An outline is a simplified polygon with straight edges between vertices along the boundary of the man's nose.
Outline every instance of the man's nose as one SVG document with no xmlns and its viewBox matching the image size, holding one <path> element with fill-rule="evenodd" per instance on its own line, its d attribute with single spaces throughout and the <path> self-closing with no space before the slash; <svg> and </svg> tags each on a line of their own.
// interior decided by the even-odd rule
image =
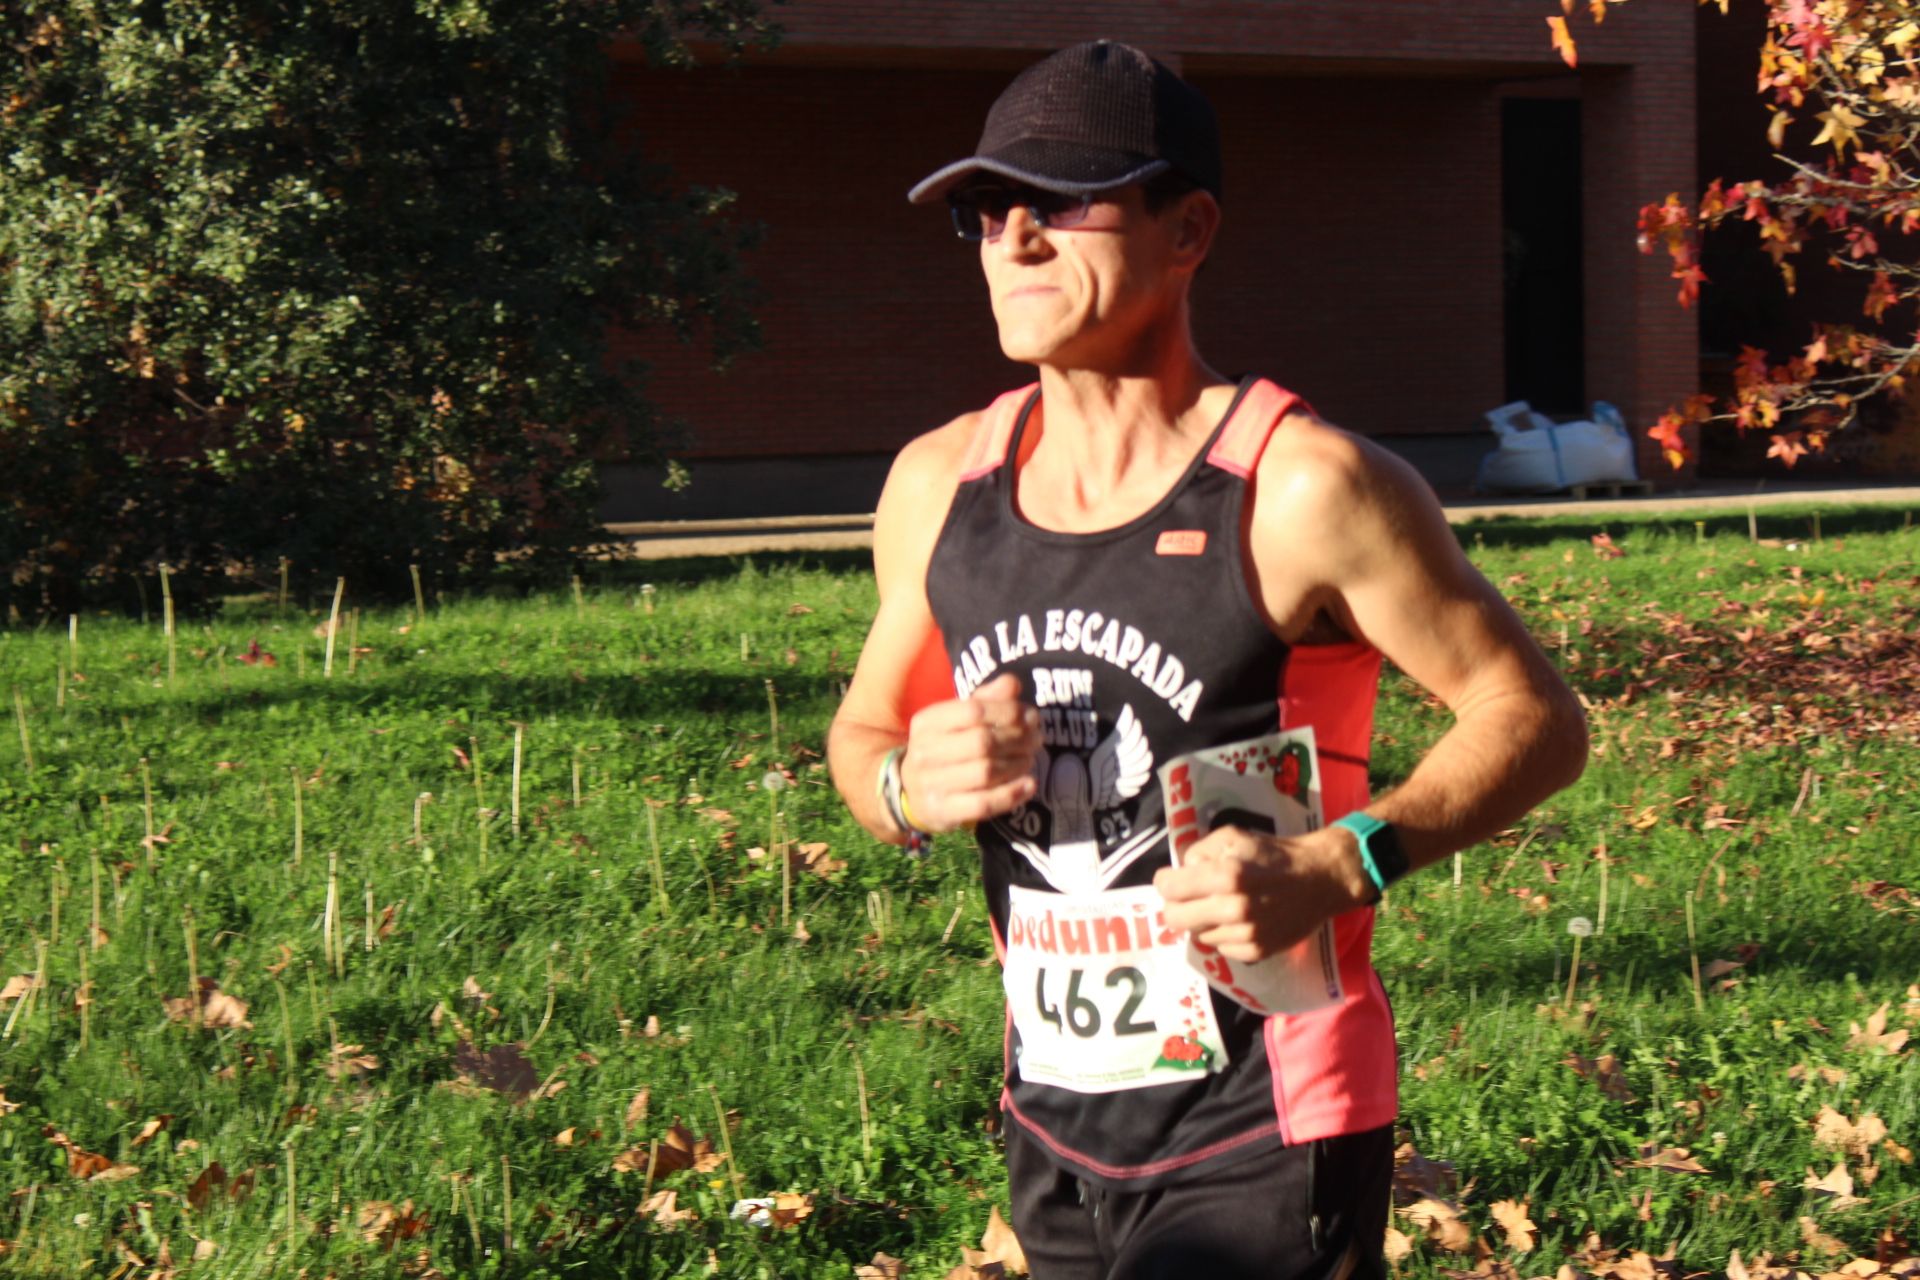
<svg viewBox="0 0 1920 1280">
<path fill-rule="evenodd" d="M 1009 208 L 1004 227 L 998 241 L 1003 250 L 1024 252 L 1030 250 L 1033 240 L 1046 228 L 1029 206 L 1016 203 Z"/>
</svg>

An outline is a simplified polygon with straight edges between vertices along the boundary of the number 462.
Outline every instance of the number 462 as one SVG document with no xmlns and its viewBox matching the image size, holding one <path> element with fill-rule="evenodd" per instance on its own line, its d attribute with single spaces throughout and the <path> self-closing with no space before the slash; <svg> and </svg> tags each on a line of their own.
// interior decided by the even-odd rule
<svg viewBox="0 0 1920 1280">
<path fill-rule="evenodd" d="M 1047 971 L 1043 968 L 1036 971 L 1035 998 L 1037 1012 L 1042 1020 L 1082 1038 L 1090 1038 L 1101 1032 L 1102 1012 L 1094 1001 L 1081 993 L 1084 971 L 1078 968 L 1070 970 L 1062 1004 L 1050 1004 L 1047 995 Z M 1113 1023 L 1113 1033 L 1120 1036 L 1153 1033 L 1157 1028 L 1154 1022 L 1136 1020 L 1134 1016 L 1146 997 L 1146 977 L 1138 968 L 1123 966 L 1108 972 L 1104 985 L 1110 990 L 1126 984 L 1128 995 Z"/>
</svg>

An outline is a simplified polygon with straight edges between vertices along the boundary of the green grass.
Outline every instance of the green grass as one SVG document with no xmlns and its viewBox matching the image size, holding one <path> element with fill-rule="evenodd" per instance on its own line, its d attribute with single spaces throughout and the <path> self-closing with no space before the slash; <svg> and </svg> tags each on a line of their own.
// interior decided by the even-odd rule
<svg viewBox="0 0 1920 1280">
<path fill-rule="evenodd" d="M 869 840 L 843 815 L 818 753 L 874 600 L 860 556 L 662 564 L 589 577 L 582 592 L 450 601 L 420 624 L 404 610 L 368 611 L 323 678 L 322 608 L 279 616 L 271 601 L 235 601 L 211 621 L 182 621 L 172 680 L 158 623 L 85 617 L 64 706 L 55 704 L 64 628 L 0 633 L 0 689 L 19 688 L 35 761 L 29 773 L 15 725 L 1 727 L 0 978 L 48 970 L 30 1005 L 0 1004 L 0 1091 L 1 1269 L 24 1276 L 144 1274 L 164 1244 L 177 1264 L 215 1242 L 188 1275 L 693 1275 L 716 1256 L 725 1275 L 845 1276 L 880 1249 L 941 1276 L 1005 1198 L 996 1134 L 1001 999 L 970 849 L 946 839 L 921 863 Z M 1394 891 L 1375 948 L 1400 1022 L 1405 1140 L 1459 1170 L 1466 1218 L 1505 1260 L 1488 1207 L 1525 1199 L 1542 1237 L 1520 1274 L 1549 1274 L 1593 1232 L 1610 1248 L 1674 1251 L 1688 1270 L 1721 1270 L 1730 1250 L 1804 1253 L 1808 1271 L 1830 1268 L 1803 1241 L 1802 1216 L 1859 1253 L 1920 1211 L 1920 1171 L 1880 1146 L 1872 1185 L 1849 1157 L 1861 1206 L 1828 1208 L 1800 1185 L 1840 1157 L 1812 1144 L 1819 1108 L 1878 1113 L 1895 1143 L 1917 1146 L 1920 1079 L 1913 1052 L 1849 1046 L 1849 1027 L 1889 1003 L 1889 1031 L 1920 1023 L 1920 906 L 1897 889 L 1915 888 L 1920 536 L 1887 511 L 1824 512 L 1819 544 L 1752 546 L 1743 513 L 1694 522 L 1483 522 L 1460 535 L 1590 701 L 1599 755 L 1582 781 L 1497 841 Z M 1445 719 L 1397 675 L 1383 685 L 1375 785 L 1404 776 Z M 613 1163 L 675 1122 L 720 1142 L 716 1107 L 730 1112 L 731 1165 L 649 1179 Z M 163 1005 L 189 991 L 188 912 L 198 973 L 247 1003 L 250 1027 L 196 1028 Z M 483 1052 L 521 1043 L 533 1075 L 505 1093 L 459 1077 L 462 1033 Z M 793 881 L 788 925 L 778 860 L 761 856 L 776 808 L 785 834 L 847 865 Z M 743 1193 L 812 1192 L 813 1214 L 791 1231 L 727 1221 Z M 425 1227 L 390 1249 L 360 1232 L 359 1205 L 411 1200 Z M 1602 840 L 1609 855 L 1606 929 L 1583 942 L 1580 986 L 1565 1010 L 1574 915 L 1598 919 Z M 137 1171 L 115 1181 L 76 1179 L 44 1128 Z M 1750 958 L 1693 1000 L 1686 901 L 1692 891 L 1698 960 Z M 670 1230 L 635 1218 L 644 1193 L 665 1188 L 700 1216 Z M 1633 1166 L 1642 1147 L 1686 1147 L 1706 1174 Z M 1425 1278 L 1472 1262 L 1423 1243 L 1399 1269 Z M 188 1194 L 212 1162 L 250 1193 Z M 1807 536 L 1805 513 L 1765 514 L 1763 537 Z M 525 743 L 518 835 L 509 794 L 515 724 Z M 343 957 L 322 949 L 331 865 Z M 1565 1063 L 1616 1058 L 1610 1092 Z M 163 839 L 144 846 L 143 758 Z M 1601 560 L 1587 539 L 1604 526 L 1627 556 Z M 98 866 L 102 945 L 87 947 Z M 256 637 L 277 667 L 235 662 Z M 777 764 L 792 782 L 771 795 L 762 779 Z M 297 775 L 304 849 L 293 857 Z M 92 1003 L 76 1006 L 84 955 Z"/>
</svg>

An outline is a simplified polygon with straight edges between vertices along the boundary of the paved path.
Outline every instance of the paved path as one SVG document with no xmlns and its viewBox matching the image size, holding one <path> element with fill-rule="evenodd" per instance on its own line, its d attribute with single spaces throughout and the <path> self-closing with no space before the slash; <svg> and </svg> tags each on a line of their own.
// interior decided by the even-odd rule
<svg viewBox="0 0 1920 1280">
<path fill-rule="evenodd" d="M 1577 501 L 1556 497 L 1489 500 L 1443 506 L 1449 521 L 1457 523 L 1505 517 L 1581 516 L 1626 517 L 1647 514 L 1746 510 L 1750 504 L 1759 508 L 1815 505 L 1831 507 L 1877 504 L 1920 508 L 1920 486 L 1874 486 L 1815 483 L 1786 488 L 1773 485 L 1761 491 L 1730 486 L 1704 487 L 1686 492 L 1656 496 Z M 719 521 L 648 522 L 607 525 L 608 532 L 618 540 L 612 553 L 624 558 L 645 560 L 782 551 L 863 550 L 871 547 L 871 514 L 812 516 Z"/>
</svg>

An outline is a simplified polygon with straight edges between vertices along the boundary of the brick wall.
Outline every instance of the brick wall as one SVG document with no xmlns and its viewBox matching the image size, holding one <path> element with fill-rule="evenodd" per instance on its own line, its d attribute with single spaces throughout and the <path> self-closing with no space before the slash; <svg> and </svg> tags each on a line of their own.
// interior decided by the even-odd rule
<svg viewBox="0 0 1920 1280">
<path fill-rule="evenodd" d="M 906 205 L 904 190 L 935 165 L 970 152 L 987 107 L 1014 70 L 1049 48 L 1100 34 L 1131 40 L 1170 58 L 1216 102 L 1227 147 L 1227 220 L 1217 256 L 1197 287 L 1197 329 L 1204 353 L 1222 370 L 1260 369 L 1303 391 L 1327 417 L 1370 434 L 1468 431 L 1503 395 L 1499 214 L 1498 95 L 1520 81 L 1566 76 L 1546 45 L 1544 0 L 1185 3 L 1149 0 L 1101 5 L 1097 30 L 1078 6 L 1054 3 L 882 4 L 856 0 L 794 0 L 776 12 L 789 33 L 781 51 L 738 67 L 661 74 L 625 66 L 615 88 L 638 108 L 641 147 L 687 177 L 732 187 L 769 234 L 749 265 L 764 287 L 766 348 L 715 378 L 694 352 L 631 339 L 626 347 L 653 360 L 655 397 L 693 423 L 695 457 L 878 453 L 1032 375 L 1000 357 L 973 249 L 950 237 L 942 213 Z M 1642 201 L 1692 186 L 1692 5 L 1648 0 L 1580 29 L 1586 109 L 1589 389 L 1643 419 L 1693 388 L 1696 343 L 1659 262 L 1633 252 L 1633 215 Z"/>
</svg>

